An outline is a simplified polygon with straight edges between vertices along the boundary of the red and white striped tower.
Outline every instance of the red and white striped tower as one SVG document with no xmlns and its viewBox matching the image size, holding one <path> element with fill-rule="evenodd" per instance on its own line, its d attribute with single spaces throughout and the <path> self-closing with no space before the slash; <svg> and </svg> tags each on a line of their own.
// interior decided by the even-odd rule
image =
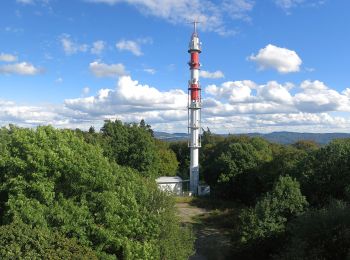
<svg viewBox="0 0 350 260">
<path fill-rule="evenodd" d="M 194 31 L 191 37 L 188 51 L 190 54 L 191 59 L 189 63 L 191 74 L 191 79 L 189 80 L 188 95 L 188 128 L 189 140 L 188 145 L 190 149 L 190 190 L 193 195 L 196 195 L 198 192 L 199 176 L 199 149 L 201 146 L 200 134 L 201 124 L 201 91 L 199 83 L 199 70 L 200 66 L 199 59 L 199 55 L 201 52 L 201 44 L 197 32 L 197 22 L 194 22 Z"/>
</svg>

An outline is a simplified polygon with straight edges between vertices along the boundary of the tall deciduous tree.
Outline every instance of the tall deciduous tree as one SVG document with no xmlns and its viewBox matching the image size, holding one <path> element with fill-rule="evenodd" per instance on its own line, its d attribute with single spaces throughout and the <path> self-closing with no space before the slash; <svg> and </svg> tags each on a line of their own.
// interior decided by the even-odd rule
<svg viewBox="0 0 350 260">
<path fill-rule="evenodd" d="M 153 179 L 144 178 L 137 172 L 130 168 L 122 167 L 104 157 L 101 147 L 86 143 L 82 137 L 73 131 L 67 130 L 56 130 L 51 127 L 39 127 L 35 129 L 25 129 L 12 127 L 8 130 L 3 128 L 0 132 L 0 190 L 1 224 L 10 224 L 17 219 L 29 225 L 41 228 L 47 228 L 52 232 L 57 232 L 69 239 L 73 238 L 82 246 L 91 248 L 99 257 L 108 259 L 187 259 L 192 251 L 192 239 L 190 233 L 180 226 L 175 214 L 173 200 L 158 189 Z M 115 129 L 113 125 L 109 126 L 113 134 Z M 169 243 L 172 239 L 177 243 Z"/>
</svg>

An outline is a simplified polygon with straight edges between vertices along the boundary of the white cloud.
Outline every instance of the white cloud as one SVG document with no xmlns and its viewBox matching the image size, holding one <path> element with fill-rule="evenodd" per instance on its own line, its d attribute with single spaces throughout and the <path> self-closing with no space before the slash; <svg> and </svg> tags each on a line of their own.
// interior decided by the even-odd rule
<svg viewBox="0 0 350 260">
<path fill-rule="evenodd" d="M 168 1 L 160 0 L 85 0 L 88 2 L 99 3 L 103 3 L 111 5 L 126 3 L 136 7 L 143 15 L 150 15 L 164 19 L 173 24 L 187 24 L 195 19 L 196 19 L 202 22 L 200 28 L 202 30 L 213 31 L 223 35 L 232 33 L 232 31 L 226 29 L 223 17 L 227 15 L 234 19 L 250 20 L 248 14 L 253 8 L 255 2 L 251 0 L 221 0 L 220 2 L 207 0 L 194 0 L 190 1 L 186 0 L 166 0 Z"/>
<path fill-rule="evenodd" d="M 350 111 L 350 89 L 346 89 L 341 92 L 332 89 L 323 82 L 306 80 L 295 86 L 290 83 L 281 84 L 275 81 L 259 84 L 249 80 L 241 81 L 228 81 L 218 85 L 210 85 L 206 87 L 203 96 L 203 104 L 202 115 L 204 128 L 209 127 L 212 131 L 220 133 L 255 132 L 266 132 L 286 130 L 291 131 L 320 132 L 339 132 L 350 131 L 350 117 L 345 113 Z M 32 126 L 40 124 L 52 124 L 57 127 L 72 128 L 87 128 L 92 125 L 100 127 L 105 119 L 119 119 L 126 122 L 139 121 L 143 118 L 157 130 L 162 130 L 176 132 L 187 132 L 187 92 L 181 89 L 161 90 L 146 84 L 142 84 L 128 76 L 120 76 L 115 87 L 111 88 L 100 89 L 95 95 L 90 94 L 90 87 L 82 88 L 81 98 L 66 99 L 63 104 L 57 106 L 49 105 L 38 106 L 20 105 L 7 101 L 0 100 L 0 125 L 11 123 L 26 126 Z M 104 63 L 95 62 L 100 65 Z"/>
<path fill-rule="evenodd" d="M 60 41 L 63 48 L 64 52 L 68 55 L 74 54 L 80 52 L 85 52 L 88 50 L 89 46 L 86 44 L 80 44 L 76 42 L 74 42 L 68 34 L 64 34 L 60 37 Z"/>
<path fill-rule="evenodd" d="M 7 62 L 13 62 L 17 61 L 18 58 L 16 58 L 18 57 L 11 54 L 1 53 L 0 54 L 0 61 Z"/>
<path fill-rule="evenodd" d="M 99 41 L 95 41 L 92 45 L 91 52 L 93 54 L 100 55 L 103 51 L 105 49 L 105 45 L 106 45 L 104 41 L 100 40 Z"/>
<path fill-rule="evenodd" d="M 91 72 L 97 77 L 115 77 L 122 76 L 128 74 L 125 69 L 124 65 L 120 63 L 116 64 L 110 64 L 100 63 L 99 61 L 95 61 L 91 63 L 90 62 L 89 67 Z"/>
<path fill-rule="evenodd" d="M 222 71 L 218 70 L 214 72 L 204 71 L 206 70 L 201 70 L 200 72 L 200 76 L 204 78 L 215 79 L 224 78 L 224 75 Z"/>
<path fill-rule="evenodd" d="M 10 75 L 10 74 L 29 75 L 35 75 L 40 73 L 41 71 L 42 70 L 29 63 L 25 62 L 20 62 L 22 63 L 9 64 L 0 66 L 0 74 L 6 74 Z"/>
<path fill-rule="evenodd" d="M 128 40 L 122 40 L 116 43 L 116 48 L 117 48 L 122 51 L 129 51 L 135 55 L 135 56 L 139 56 L 143 55 L 140 45 L 136 41 Z"/>
<path fill-rule="evenodd" d="M 237 102 L 241 103 L 242 102 L 246 102 L 252 99 L 253 98 L 251 95 L 251 90 L 257 86 L 254 82 L 247 80 L 243 81 L 230 81 L 223 83 L 219 88 L 215 85 L 209 85 L 205 90 L 205 92 L 213 96 L 219 100 L 228 100 L 233 103 Z"/>
<path fill-rule="evenodd" d="M 256 55 L 252 55 L 248 58 L 252 61 L 256 62 L 258 65 L 260 70 L 270 69 L 274 69 L 281 73 L 299 72 L 302 61 L 298 55 L 295 51 L 284 48 L 279 47 L 269 44 L 264 48 L 259 50 L 259 53 Z"/>
<path fill-rule="evenodd" d="M 148 68 L 144 69 L 144 71 L 152 75 L 154 75 L 156 72 L 156 70 L 152 68 Z"/>
<path fill-rule="evenodd" d="M 346 92 L 340 93 L 327 87 L 323 82 L 317 81 L 307 81 L 302 82 L 301 86 L 302 92 L 296 94 L 294 98 L 296 106 L 299 110 L 310 112 L 337 111 L 350 111 L 350 101 L 349 97 Z"/>
<path fill-rule="evenodd" d="M 257 97 L 261 100 L 273 102 L 280 104 L 289 105 L 293 104 L 293 98 L 291 94 L 289 92 L 289 83 L 285 86 L 280 84 L 275 81 L 271 81 L 266 84 L 267 85 L 262 85 L 258 87 L 257 88 Z"/>
<path fill-rule="evenodd" d="M 222 6 L 223 4 L 223 9 L 230 14 L 232 18 L 237 19 L 241 19 L 249 21 L 251 19 L 248 14 L 253 9 L 255 2 L 251 0 L 224 0 Z"/>
<path fill-rule="evenodd" d="M 216 99 L 204 99 L 204 106 L 210 107 L 210 110 L 206 113 L 218 116 L 226 116 L 236 114 L 261 114 L 290 113 L 318 113 L 339 111 L 346 112 L 350 112 L 350 90 L 346 89 L 341 93 L 331 89 L 322 82 L 318 81 L 310 81 L 306 80 L 301 83 L 296 94 L 292 95 L 290 92 L 291 86 L 291 82 L 283 85 L 273 81 L 263 85 L 258 85 L 250 81 L 246 81 L 224 82 L 221 86 L 209 85 L 204 92 Z M 256 93 L 252 94 L 254 89 Z"/>
<path fill-rule="evenodd" d="M 142 85 L 132 79 L 128 76 L 123 76 L 119 78 L 116 89 L 101 89 L 97 95 L 85 98 L 71 99 L 65 100 L 66 107 L 86 113 L 113 115 L 121 113 L 129 113 L 159 111 L 164 111 L 165 114 L 172 110 L 181 110 L 186 111 L 187 99 L 187 94 L 181 90 L 174 90 L 162 92 L 153 87 L 146 85 Z"/>
</svg>

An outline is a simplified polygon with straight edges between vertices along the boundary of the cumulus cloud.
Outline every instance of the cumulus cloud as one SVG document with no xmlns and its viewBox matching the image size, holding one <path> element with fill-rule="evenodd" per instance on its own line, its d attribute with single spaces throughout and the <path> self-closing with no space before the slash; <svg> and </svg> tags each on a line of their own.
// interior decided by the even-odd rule
<svg viewBox="0 0 350 260">
<path fill-rule="evenodd" d="M 224 75 L 222 71 L 218 70 L 214 72 L 204 71 L 206 70 L 201 70 L 200 72 L 200 76 L 204 78 L 215 79 L 224 78 Z"/>
<path fill-rule="evenodd" d="M 140 38 L 136 40 L 121 40 L 115 44 L 116 48 L 120 50 L 121 51 L 128 51 L 135 55 L 136 56 L 142 56 L 143 54 L 143 52 L 141 50 L 141 45 L 146 44 L 151 44 L 153 43 L 153 39 L 149 37 L 144 37 L 146 38 Z"/>
<path fill-rule="evenodd" d="M 301 110 L 310 112 L 331 111 L 350 111 L 350 106 L 349 97 L 346 90 L 344 93 L 340 93 L 326 86 L 323 82 L 317 81 L 311 81 L 307 80 L 302 83 L 300 87 L 303 91 L 295 95 L 295 103 L 298 109 Z"/>
<path fill-rule="evenodd" d="M 204 128 L 209 126 L 212 131 L 220 133 L 255 132 L 267 132 L 285 130 L 294 131 L 321 132 L 350 131 L 350 118 L 343 112 L 350 112 L 350 89 L 346 89 L 341 92 L 336 91 L 320 81 L 314 81 L 306 80 L 297 85 L 272 81 L 261 85 L 249 80 L 242 81 L 228 81 L 218 85 L 210 85 L 205 88 L 202 100 L 203 104 L 202 115 Z M 126 122 L 137 122 L 144 118 L 154 129 L 175 132 L 187 132 L 187 92 L 181 89 L 161 90 L 134 80 L 129 76 L 120 76 L 115 87 L 111 88 L 100 89 L 96 94 L 91 94 L 88 87 L 82 89 L 82 96 L 78 98 L 66 99 L 62 105 L 51 105 L 37 106 L 19 105 L 12 102 L 0 100 L 0 124 L 13 123 L 26 126 L 32 126 L 40 124 L 52 124 L 58 127 L 83 128 L 85 129 L 92 125 L 100 127 L 105 119 L 119 119 Z"/>
<path fill-rule="evenodd" d="M 150 15 L 164 19 L 173 24 L 186 24 L 195 18 L 202 22 L 200 29 L 204 30 L 213 31 L 223 35 L 233 33 L 225 27 L 223 16 L 228 16 L 234 19 L 249 20 L 249 12 L 253 9 L 254 1 L 250 0 L 222 0 L 218 2 L 209 0 L 194 0 L 190 1 L 186 0 L 166 0 L 168 1 L 160 0 L 84 0 L 88 2 L 101 3 L 112 5 L 126 3 L 133 6 L 143 14 L 146 15 Z"/>
<path fill-rule="evenodd" d="M 256 85 L 254 82 L 247 80 L 243 81 L 229 81 L 224 83 L 219 87 L 215 85 L 209 85 L 205 90 L 205 92 L 213 96 L 219 100 L 228 100 L 233 103 L 238 102 L 246 102 L 250 101 L 253 97 L 252 98 L 251 93 L 252 89 L 256 87 Z"/>
<path fill-rule="evenodd" d="M 162 92 L 148 85 L 141 85 L 136 81 L 132 80 L 130 76 L 123 76 L 119 78 L 116 89 L 101 89 L 96 96 L 92 96 L 84 98 L 70 99 L 65 100 L 65 105 L 69 108 L 86 113 L 113 115 L 123 112 L 124 113 L 142 112 L 161 111 L 168 112 L 172 110 L 181 110 L 185 111 L 187 103 L 187 94 L 181 90 L 174 90 Z"/>
<path fill-rule="evenodd" d="M 95 61 L 91 63 L 90 62 L 89 67 L 90 71 L 97 77 L 115 77 L 122 76 L 128 74 L 125 69 L 125 67 L 124 65 L 120 63 L 116 64 L 110 64 L 100 63 L 99 61 Z"/>
<path fill-rule="evenodd" d="M 20 62 L 22 63 L 17 63 L 4 65 L 0 66 L 0 74 L 11 75 L 9 74 L 28 75 L 34 75 L 39 74 L 42 70 L 29 63 L 25 62 Z"/>
<path fill-rule="evenodd" d="M 104 41 L 100 40 L 99 41 L 95 41 L 92 45 L 91 52 L 93 54 L 100 55 L 103 51 L 105 48 L 106 43 Z"/>
<path fill-rule="evenodd" d="M 87 51 L 89 47 L 88 44 L 81 44 L 76 42 L 72 40 L 70 35 L 66 34 L 64 34 L 60 37 L 60 41 L 63 48 L 64 52 L 68 55 L 74 54 L 80 52 L 85 52 Z"/>
<path fill-rule="evenodd" d="M 258 64 L 260 70 L 270 69 L 274 69 L 281 73 L 286 74 L 284 73 L 298 72 L 302 63 L 301 59 L 295 51 L 284 48 L 279 47 L 269 44 L 264 48 L 260 49 L 257 55 L 252 54 L 248 59 L 255 62 Z"/>
<path fill-rule="evenodd" d="M 339 111 L 350 112 L 350 90 L 346 89 L 340 93 L 335 90 L 331 89 L 322 82 L 318 81 L 313 81 L 305 80 L 298 86 L 296 94 L 292 95 L 289 90 L 294 86 L 290 83 L 283 84 L 273 81 L 260 85 L 250 81 L 245 81 L 225 82 L 220 86 L 210 85 L 204 90 L 208 95 L 215 98 L 215 102 L 209 99 L 211 108 L 209 113 L 220 116 L 225 116 L 236 113 L 241 114 L 262 114 L 287 113 L 295 113 L 299 112 L 306 113 L 318 113 Z"/>
<path fill-rule="evenodd" d="M 5 62 L 13 62 L 17 61 L 18 57 L 17 59 L 17 56 L 11 54 L 1 53 L 0 54 L 0 61 Z"/>
</svg>

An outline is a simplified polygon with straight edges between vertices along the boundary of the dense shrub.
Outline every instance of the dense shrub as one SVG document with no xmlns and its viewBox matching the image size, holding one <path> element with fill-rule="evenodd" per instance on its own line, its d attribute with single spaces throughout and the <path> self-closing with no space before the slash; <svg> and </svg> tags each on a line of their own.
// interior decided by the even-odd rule
<svg viewBox="0 0 350 260">
<path fill-rule="evenodd" d="M 20 221 L 16 221 L 8 225 L 0 226 L 0 258 L 3 259 L 92 259 L 98 259 L 95 253 L 89 248 L 78 244 L 75 239 L 69 239 L 56 232 L 50 232 L 47 228 L 33 227 Z"/>
<path fill-rule="evenodd" d="M 337 201 L 333 201 L 330 205 L 325 208 L 318 210 L 311 210 L 300 216 L 287 226 L 289 240 L 287 244 L 287 248 L 282 251 L 285 251 L 276 257 L 276 259 L 320 259 L 335 260 L 350 259 L 350 208 L 347 204 Z"/>
<path fill-rule="evenodd" d="M 128 166 L 138 171 L 145 176 L 151 176 L 153 177 L 158 176 L 158 172 L 160 159 L 155 142 L 149 130 L 137 124 L 124 124 L 118 120 L 113 121 L 107 120 L 101 129 L 102 135 L 103 136 L 102 143 L 103 150 L 105 155 L 118 164 L 124 166 Z"/>
<path fill-rule="evenodd" d="M 250 208 L 243 210 L 239 217 L 240 221 L 240 227 L 237 247 L 237 251 L 242 250 L 251 251 L 251 258 L 258 256 L 262 259 L 268 258 L 270 254 L 277 250 L 281 243 L 283 234 L 284 233 L 287 221 L 304 211 L 304 210 L 307 205 L 307 201 L 300 191 L 299 183 L 288 176 L 284 176 L 279 178 L 272 191 L 268 193 L 258 201 L 254 208 Z"/>
<path fill-rule="evenodd" d="M 175 153 L 178 163 L 179 161 L 179 166 L 177 171 L 177 175 L 184 179 L 189 179 L 189 172 L 190 158 L 188 145 L 187 141 L 182 141 L 178 142 L 174 142 L 170 143 L 170 149 Z"/>
<path fill-rule="evenodd" d="M 203 166 L 203 174 L 206 181 L 211 187 L 216 197 L 228 199 L 245 200 L 244 196 L 245 192 L 240 189 L 244 188 L 236 183 L 239 176 L 257 170 L 261 164 L 272 159 L 271 151 L 268 142 L 260 138 L 250 138 L 242 136 L 243 137 L 229 137 L 219 142 L 213 147 L 212 147 L 207 144 L 208 153 L 205 159 L 205 163 Z M 240 195 L 244 195 L 241 198 Z"/>
<path fill-rule="evenodd" d="M 39 127 L 35 130 L 12 127 L 0 131 L 0 208 L 2 224 L 10 224 L 16 219 L 38 228 L 47 228 L 53 232 L 58 232 L 68 238 L 73 238 L 83 246 L 92 248 L 97 254 L 122 259 L 186 259 L 192 252 L 193 240 L 188 231 L 180 226 L 174 211 L 174 203 L 172 199 L 158 190 L 153 179 L 142 178 L 139 173 L 131 169 L 119 166 L 105 158 L 100 147 L 88 144 L 73 131 L 65 130 L 56 130 L 51 127 Z M 174 257 L 175 251 L 178 258 Z"/>
<path fill-rule="evenodd" d="M 307 196 L 309 202 L 314 206 L 321 207 L 327 204 L 330 199 L 348 200 L 348 193 L 350 185 L 350 139 L 340 139 L 332 142 L 328 145 L 310 154 L 305 160 L 301 162 L 295 170 L 300 173 L 298 178 L 301 183 L 303 193 Z"/>
</svg>

